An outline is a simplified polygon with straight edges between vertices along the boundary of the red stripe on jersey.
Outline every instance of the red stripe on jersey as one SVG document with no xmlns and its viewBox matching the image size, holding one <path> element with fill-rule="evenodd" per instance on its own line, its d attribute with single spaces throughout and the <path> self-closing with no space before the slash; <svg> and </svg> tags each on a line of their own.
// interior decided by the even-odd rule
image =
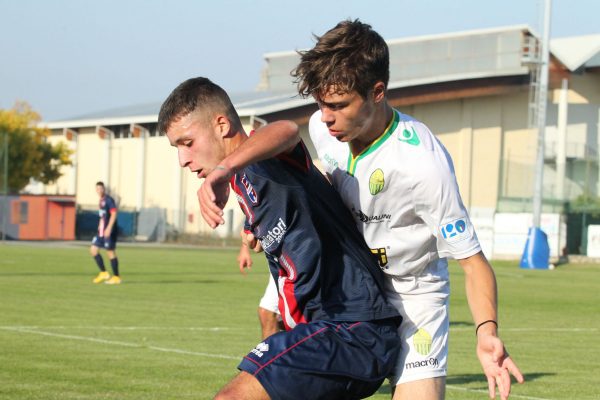
<svg viewBox="0 0 600 400">
<path fill-rule="evenodd" d="M 279 283 L 283 285 L 280 289 L 279 305 L 279 309 L 284 311 L 285 315 L 282 315 L 282 321 L 287 331 L 293 328 L 286 320 L 286 314 L 289 314 L 296 325 L 300 323 L 306 323 L 307 321 L 299 306 L 294 293 L 294 284 L 297 277 L 296 267 L 291 260 L 283 253 L 279 258 L 279 263 L 281 267 L 279 270 Z"/>
<path fill-rule="evenodd" d="M 230 185 L 236 194 L 236 197 L 240 206 L 246 217 L 250 226 L 254 221 L 255 216 L 252 210 L 246 203 L 243 193 L 242 189 L 235 183 L 235 177 L 233 177 L 230 183 Z"/>
</svg>

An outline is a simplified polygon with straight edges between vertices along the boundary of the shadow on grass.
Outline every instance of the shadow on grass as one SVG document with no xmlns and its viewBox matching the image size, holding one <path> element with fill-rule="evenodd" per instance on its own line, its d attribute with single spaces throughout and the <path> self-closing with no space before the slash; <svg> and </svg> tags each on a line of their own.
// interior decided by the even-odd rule
<svg viewBox="0 0 600 400">
<path fill-rule="evenodd" d="M 486 387 L 483 388 L 487 388 L 487 382 L 483 372 L 480 374 L 475 374 L 453 375 L 447 377 L 446 382 L 449 385 L 458 385 L 474 383 L 480 383 Z M 548 373 L 541 372 L 537 373 L 533 373 L 525 374 L 524 377 L 526 382 L 531 382 L 543 377 L 556 375 L 556 373 Z M 511 376 L 512 383 L 516 383 L 516 380 Z"/>
<path fill-rule="evenodd" d="M 481 390 L 487 390 L 487 382 L 483 373 L 479 374 L 473 374 L 453 375 L 446 377 L 446 385 L 465 385 L 473 383 L 479 383 L 482 385 Z M 548 373 L 540 372 L 538 373 L 529 373 L 524 376 L 526 382 L 531 382 L 543 377 L 556 375 L 556 373 Z M 386 394 L 391 396 L 391 386 L 387 380 L 377 391 L 378 394 Z M 513 377 L 511 382 L 516 383 L 515 379 Z"/>
<path fill-rule="evenodd" d="M 16 277 L 23 276 L 21 277 L 32 276 L 39 276 L 41 277 L 46 276 L 50 277 L 55 276 L 93 276 L 88 272 L 54 272 L 50 273 L 28 272 L 0 272 L 0 276 L 12 276 Z"/>
<path fill-rule="evenodd" d="M 449 325 L 452 327 L 468 327 L 473 326 L 475 325 L 471 322 L 465 321 L 450 321 Z"/>
</svg>

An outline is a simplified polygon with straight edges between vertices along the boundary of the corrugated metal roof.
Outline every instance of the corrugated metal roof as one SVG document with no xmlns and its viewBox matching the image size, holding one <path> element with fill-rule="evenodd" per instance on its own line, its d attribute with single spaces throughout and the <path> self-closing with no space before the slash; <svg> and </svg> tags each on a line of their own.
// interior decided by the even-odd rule
<svg viewBox="0 0 600 400">
<path fill-rule="evenodd" d="M 570 71 L 575 71 L 582 67 L 595 67 L 600 66 L 600 33 L 593 35 L 589 35 L 561 38 L 551 40 L 550 46 L 552 54 L 556 56 Z"/>
<path fill-rule="evenodd" d="M 528 74 L 527 55 L 523 53 L 523 37 L 536 36 L 530 28 L 524 25 L 395 39 L 387 41 L 390 48 L 390 89 L 443 82 L 490 77 Z M 258 116 L 314 103 L 312 98 L 305 99 L 298 96 L 289 72 L 297 64 L 299 55 L 294 51 L 264 54 L 268 66 L 265 76 L 266 81 L 260 84 L 269 91 L 256 91 L 230 94 L 233 103 L 240 116 Z M 50 129 L 156 122 L 161 103 L 155 102 L 92 113 L 67 120 L 45 123 Z M 600 66 L 600 34 L 551 40 L 551 51 L 563 64 L 573 71 L 583 66 Z"/>
</svg>

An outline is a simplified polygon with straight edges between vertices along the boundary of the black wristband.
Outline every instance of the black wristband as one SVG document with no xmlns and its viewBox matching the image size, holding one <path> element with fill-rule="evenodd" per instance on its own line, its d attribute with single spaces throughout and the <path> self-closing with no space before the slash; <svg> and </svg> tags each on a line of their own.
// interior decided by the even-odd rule
<svg viewBox="0 0 600 400">
<path fill-rule="evenodd" d="M 491 320 L 487 320 L 477 325 L 476 329 L 475 330 L 475 334 L 477 335 L 479 328 L 483 325 L 490 322 L 497 326 L 495 327 L 498 328 L 498 326 L 497 321 L 489 319 Z"/>
</svg>

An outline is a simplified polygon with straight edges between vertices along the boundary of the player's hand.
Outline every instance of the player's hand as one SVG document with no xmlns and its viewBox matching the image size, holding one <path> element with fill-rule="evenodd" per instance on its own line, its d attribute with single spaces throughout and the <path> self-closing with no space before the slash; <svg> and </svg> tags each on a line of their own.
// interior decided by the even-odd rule
<svg viewBox="0 0 600 400">
<path fill-rule="evenodd" d="M 263 251 L 260 241 L 256 239 L 254 235 L 251 233 L 246 233 L 242 232 L 242 241 L 247 245 L 249 249 L 252 249 L 255 253 L 259 253 Z"/>
<path fill-rule="evenodd" d="M 240 249 L 237 259 L 239 266 L 240 272 L 245 275 L 246 273 L 246 269 L 250 270 L 253 264 L 249 249 L 247 245 L 243 243 Z"/>
<path fill-rule="evenodd" d="M 109 238 L 111 235 L 111 229 L 106 228 L 104 231 L 103 236 L 105 238 Z"/>
<path fill-rule="evenodd" d="M 507 353 L 501 340 L 497 337 L 491 334 L 480 333 L 478 336 L 477 349 L 477 354 L 487 379 L 490 399 L 495 399 L 497 386 L 501 400 L 505 400 L 509 397 L 511 386 L 511 374 L 516 378 L 517 382 L 523 383 L 524 379 L 522 373 Z"/>
<path fill-rule="evenodd" d="M 219 225 L 224 224 L 223 211 L 228 199 L 230 190 L 229 186 L 229 182 L 234 173 L 231 170 L 223 166 L 219 166 L 207 175 L 203 183 L 197 193 L 197 196 L 199 201 L 201 214 L 203 218 L 210 227 L 214 229 Z"/>
</svg>

